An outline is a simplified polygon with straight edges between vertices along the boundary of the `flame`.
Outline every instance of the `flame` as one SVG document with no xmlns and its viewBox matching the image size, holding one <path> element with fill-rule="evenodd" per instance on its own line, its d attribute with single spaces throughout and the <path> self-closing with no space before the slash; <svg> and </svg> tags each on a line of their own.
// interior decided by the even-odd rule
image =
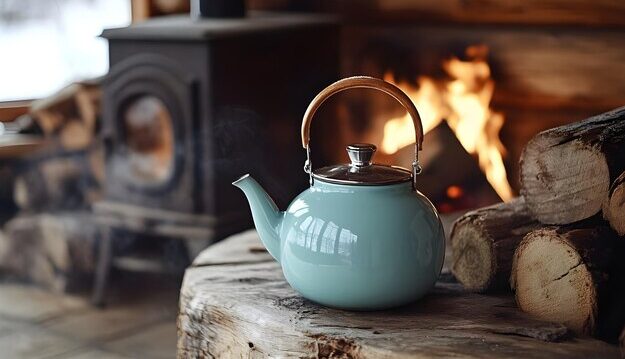
<svg viewBox="0 0 625 359">
<path fill-rule="evenodd" d="M 453 57 L 443 63 L 443 68 L 449 76 L 450 80 L 438 81 L 428 77 L 420 77 L 417 81 L 418 87 L 407 82 L 396 82 L 392 73 L 385 73 L 385 80 L 394 83 L 410 97 L 418 109 L 422 120 L 425 134 L 445 119 L 466 151 L 477 156 L 479 164 L 490 184 L 505 202 L 514 196 L 508 181 L 502 155 L 505 155 L 505 149 L 499 138 L 499 132 L 504 122 L 504 115 L 494 111 L 489 107 L 494 91 L 495 84 L 491 77 L 490 67 L 486 61 L 487 49 L 483 46 L 474 46 L 467 49 L 468 62 Z M 387 154 L 393 154 L 402 148 L 415 142 L 411 118 L 407 113 L 400 117 L 390 119 L 385 123 L 381 151 Z"/>
</svg>

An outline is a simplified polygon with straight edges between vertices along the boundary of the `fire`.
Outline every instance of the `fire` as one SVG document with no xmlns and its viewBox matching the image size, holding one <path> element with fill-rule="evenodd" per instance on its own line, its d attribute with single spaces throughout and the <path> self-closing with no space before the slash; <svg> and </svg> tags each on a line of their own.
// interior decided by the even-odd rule
<svg viewBox="0 0 625 359">
<path fill-rule="evenodd" d="M 440 81 L 427 77 L 420 77 L 417 81 L 418 87 L 406 82 L 397 82 L 391 73 L 385 74 L 385 80 L 394 83 L 408 94 L 418 109 L 421 116 L 425 134 L 436 126 L 445 119 L 466 151 L 477 156 L 479 164 L 491 185 L 504 201 L 513 198 L 513 192 L 508 182 L 502 156 L 506 151 L 499 139 L 499 132 L 504 122 L 504 115 L 494 111 L 489 107 L 494 91 L 494 82 L 491 77 L 490 68 L 486 61 L 487 49 L 481 45 L 467 48 L 468 62 L 453 57 L 443 63 L 443 68 L 451 79 Z M 384 127 L 384 135 L 381 146 L 381 152 L 392 154 L 415 141 L 410 116 L 406 115 L 388 120 Z"/>
</svg>

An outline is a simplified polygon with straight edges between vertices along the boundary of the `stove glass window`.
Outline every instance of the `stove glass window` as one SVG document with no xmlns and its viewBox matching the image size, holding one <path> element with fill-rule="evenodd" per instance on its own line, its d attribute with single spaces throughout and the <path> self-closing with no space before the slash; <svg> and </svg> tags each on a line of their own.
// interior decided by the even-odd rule
<svg viewBox="0 0 625 359">
<path fill-rule="evenodd" d="M 135 98 L 130 102 L 123 113 L 126 143 L 128 150 L 129 175 L 134 179 L 145 184 L 157 184 L 166 181 L 170 178 L 173 169 L 174 153 L 174 138 L 171 115 L 164 103 L 158 97 L 146 95 Z"/>
</svg>

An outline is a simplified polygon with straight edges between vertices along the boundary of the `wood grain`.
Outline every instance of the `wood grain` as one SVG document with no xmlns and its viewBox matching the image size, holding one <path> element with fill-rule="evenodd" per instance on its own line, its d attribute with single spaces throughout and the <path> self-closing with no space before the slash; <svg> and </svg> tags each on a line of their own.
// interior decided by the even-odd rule
<svg viewBox="0 0 625 359">
<path fill-rule="evenodd" d="M 603 217 L 609 222 L 611 227 L 621 236 L 625 236 L 625 172 L 624 172 L 614 181 L 613 181 L 610 187 L 607 198 L 603 202 L 602 207 Z"/>
<path fill-rule="evenodd" d="M 479 292 L 503 290 L 509 290 L 509 279 L 511 271 L 513 254 L 516 248 L 526 234 L 542 226 L 531 217 L 523 198 L 517 198 L 507 203 L 501 203 L 469 212 L 455 222 L 450 238 L 453 256 L 451 268 L 454 275 L 463 285 L 467 290 Z"/>
<path fill-rule="evenodd" d="M 514 255 L 511 279 L 511 284 L 515 291 L 517 303 L 521 309 L 540 319 L 562 323 L 578 333 L 594 335 L 599 326 L 600 304 L 602 296 L 609 284 L 616 285 L 620 278 L 610 278 L 610 271 L 614 262 L 623 253 L 617 250 L 619 241 L 616 235 L 607 225 L 582 223 L 569 226 L 542 228 L 529 233 L 519 245 Z"/>
<path fill-rule="evenodd" d="M 543 223 L 556 224 L 566 224 L 585 219 L 597 214 L 601 209 L 603 203 L 608 200 L 610 186 L 625 169 L 625 106 L 571 125 L 566 125 L 542 132 L 533 138 L 524 149 L 520 163 L 521 191 L 533 216 Z"/>
<path fill-rule="evenodd" d="M 586 338 L 568 339 L 564 327 L 531 319 L 516 309 L 510 296 L 487 296 L 465 293 L 455 284 L 440 283 L 432 294 L 415 304 L 394 310 L 379 312 L 349 312 L 323 307 L 302 298 L 285 282 L 278 264 L 272 260 L 256 262 L 250 261 L 249 239 L 239 237 L 222 242 L 230 247 L 229 264 L 206 265 L 187 269 L 182 287 L 178 323 L 178 358 L 213 357 L 286 357 L 319 358 L 341 357 L 348 358 L 440 358 L 445 357 L 484 358 L 506 357 L 513 358 L 582 358 L 591 357 L 618 358 L 618 349 L 605 343 Z M 235 264 L 240 255 L 243 264 Z"/>
<path fill-rule="evenodd" d="M 467 0 L 463 1 L 445 0 L 426 0 L 422 1 L 400 0 L 346 0 L 333 4 L 354 21 L 375 21 L 407 23 L 426 22 L 431 21 L 465 24 L 570 25 L 601 26 L 625 26 L 625 19 L 620 15 L 625 10 L 625 6 L 622 2 L 611 0 L 601 0 L 594 2 L 583 0 L 568 1 L 564 0 L 533 0 L 529 1 L 517 0 Z"/>
</svg>

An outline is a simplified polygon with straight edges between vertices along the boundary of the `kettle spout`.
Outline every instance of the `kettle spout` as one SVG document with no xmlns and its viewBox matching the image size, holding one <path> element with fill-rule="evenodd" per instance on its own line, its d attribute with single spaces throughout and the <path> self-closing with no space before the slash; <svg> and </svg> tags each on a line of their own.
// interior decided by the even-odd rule
<svg viewBox="0 0 625 359">
<path fill-rule="evenodd" d="M 280 261 L 280 239 L 279 232 L 283 217 L 283 212 L 279 211 L 275 203 L 263 188 L 248 174 L 245 175 L 231 184 L 242 190 L 247 198 L 250 206 L 254 223 L 261 240 L 268 251 L 279 263 Z"/>
</svg>

